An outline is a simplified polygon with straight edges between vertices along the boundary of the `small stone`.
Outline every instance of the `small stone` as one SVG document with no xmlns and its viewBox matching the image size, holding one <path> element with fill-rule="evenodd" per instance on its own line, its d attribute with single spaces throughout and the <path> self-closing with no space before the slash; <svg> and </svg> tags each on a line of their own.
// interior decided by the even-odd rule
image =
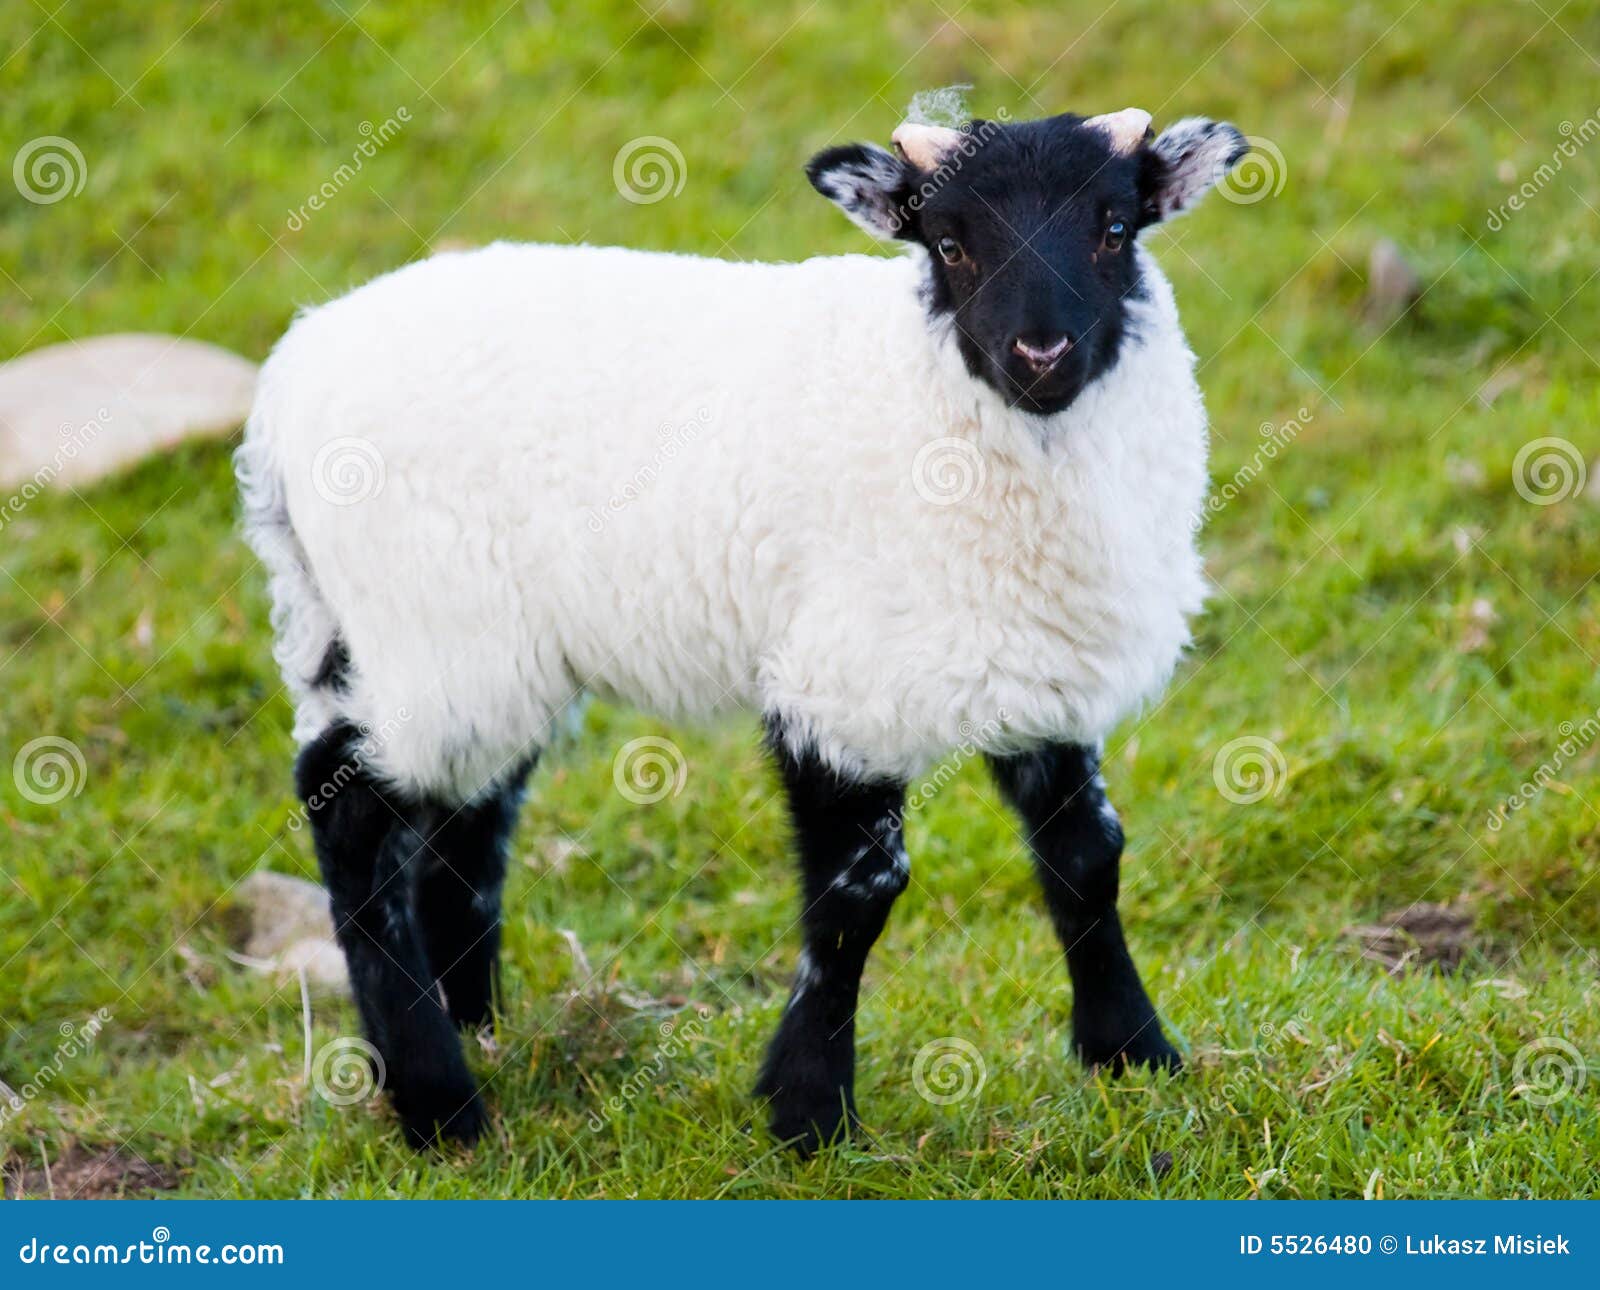
<svg viewBox="0 0 1600 1290">
<path fill-rule="evenodd" d="M 321 885 L 264 869 L 254 872 L 234 889 L 235 900 L 249 914 L 249 933 L 242 950 L 251 967 L 283 977 L 295 977 L 303 970 L 308 981 L 330 990 L 347 991 L 349 984 L 345 959 L 335 939 L 329 899 Z"/>
<path fill-rule="evenodd" d="M 0 364 L 0 488 L 13 489 L 28 481 L 40 486 L 87 483 L 193 436 L 218 436 L 230 433 L 246 419 L 253 398 L 257 365 L 220 347 L 178 337 L 155 334 L 117 334 L 52 345 Z"/>
<path fill-rule="evenodd" d="M 1369 257 L 1366 312 L 1374 321 L 1388 322 L 1406 311 L 1422 294 L 1423 285 L 1419 276 L 1406 259 L 1397 243 L 1388 238 L 1381 238 L 1373 246 Z"/>
</svg>

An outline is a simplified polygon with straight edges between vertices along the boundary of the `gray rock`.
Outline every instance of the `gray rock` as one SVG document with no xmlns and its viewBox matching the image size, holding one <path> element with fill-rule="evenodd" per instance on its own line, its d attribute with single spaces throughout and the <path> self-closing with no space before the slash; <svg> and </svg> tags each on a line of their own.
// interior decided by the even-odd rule
<svg viewBox="0 0 1600 1290">
<path fill-rule="evenodd" d="M 233 897 L 249 916 L 250 931 L 243 948 L 245 966 L 282 977 L 295 977 L 303 969 L 309 982 L 330 990 L 348 991 L 349 985 L 345 959 L 335 940 L 328 894 L 319 884 L 261 868 L 235 887 Z"/>
<path fill-rule="evenodd" d="M 87 483 L 192 436 L 228 434 L 244 422 L 255 388 L 256 365 L 228 351 L 206 343 L 157 334 L 119 334 L 63 343 L 36 350 L 0 365 L 0 487 L 13 489 L 30 480 L 39 485 Z"/>
<path fill-rule="evenodd" d="M 1397 243 L 1388 238 L 1381 238 L 1373 245 L 1369 258 L 1366 306 L 1367 315 L 1376 322 L 1387 322 L 1397 317 L 1410 307 L 1422 294 L 1423 284 L 1419 276 L 1407 260 Z"/>
</svg>

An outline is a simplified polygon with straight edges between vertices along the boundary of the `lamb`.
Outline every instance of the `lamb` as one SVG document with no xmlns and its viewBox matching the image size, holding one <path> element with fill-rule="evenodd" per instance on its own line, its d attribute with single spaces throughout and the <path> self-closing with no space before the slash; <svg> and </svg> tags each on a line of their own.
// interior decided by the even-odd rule
<svg viewBox="0 0 1600 1290">
<path fill-rule="evenodd" d="M 586 692 L 682 721 L 738 709 L 758 713 L 789 804 L 800 863 L 803 942 L 792 992 L 756 1085 L 776 1136 L 807 1153 L 854 1126 L 854 1018 L 864 963 L 910 873 L 901 820 L 908 783 L 958 743 L 979 747 L 1024 827 L 1073 986 L 1072 1044 L 1086 1063 L 1179 1068 L 1127 949 L 1116 909 L 1122 831 L 1099 769 L 1103 737 L 1170 679 L 1206 590 L 1193 532 L 1206 486 L 1206 417 L 1169 285 L 1138 235 L 1195 203 L 1247 150 L 1233 126 L 1191 117 L 1154 136 L 1142 110 L 1103 115 L 897 128 L 892 152 L 866 143 L 826 149 L 807 165 L 810 182 L 858 225 L 904 251 L 760 265 L 608 248 L 503 243 L 417 262 L 298 317 L 265 364 L 238 461 L 248 538 L 269 572 L 277 659 L 296 705 L 297 779 L 363 1023 L 410 1142 L 475 1141 L 487 1120 L 456 1031 L 492 1019 L 507 846 L 527 777 L 568 707 Z M 664 461 L 662 437 L 691 424 L 692 444 Z"/>
</svg>

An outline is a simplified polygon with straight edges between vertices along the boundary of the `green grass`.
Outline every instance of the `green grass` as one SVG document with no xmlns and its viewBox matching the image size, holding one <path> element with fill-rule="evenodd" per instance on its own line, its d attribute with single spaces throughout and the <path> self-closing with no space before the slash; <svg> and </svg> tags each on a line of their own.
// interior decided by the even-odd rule
<svg viewBox="0 0 1600 1290">
<path fill-rule="evenodd" d="M 1283 190 L 1253 205 L 1216 201 L 1151 241 L 1176 284 L 1213 416 L 1218 485 L 1253 459 L 1262 423 L 1305 425 L 1213 519 L 1204 538 L 1218 592 L 1170 695 L 1111 740 L 1107 771 L 1131 837 L 1122 906 L 1138 959 L 1190 1066 L 1183 1078 L 1104 1080 L 1066 1053 L 1067 983 L 1015 830 L 973 766 L 909 821 L 914 874 L 865 980 L 858 1093 L 875 1140 L 798 1164 L 751 1131 L 748 1092 L 796 950 L 783 817 L 749 722 L 696 732 L 597 707 L 564 756 L 541 769 L 519 833 L 507 904 L 507 995 L 495 1051 L 474 1054 L 495 1106 L 494 1136 L 471 1158 L 410 1155 L 380 1104 L 332 1107 L 303 1078 L 308 1052 L 356 1029 L 353 1008 L 256 976 L 229 959 L 229 888 L 259 865 L 313 875 L 306 835 L 291 829 L 289 712 L 270 661 L 262 577 L 238 539 L 227 447 L 194 446 L 89 491 L 42 496 L 0 531 L 0 757 L 45 734 L 70 739 L 87 764 L 79 795 L 39 806 L 0 774 L 0 1078 L 15 1087 L 58 1064 L 50 1089 L 0 1128 L 14 1166 L 112 1146 L 170 1168 L 190 1195 L 1271 1196 L 1576 1196 L 1600 1189 L 1597 747 L 1558 748 L 1600 705 L 1600 511 L 1588 497 L 1531 505 L 1513 486 L 1517 450 L 1548 435 L 1600 456 L 1594 221 L 1600 202 L 1600 144 L 1580 151 L 1496 232 L 1485 221 L 1591 111 L 1600 22 L 1594 7 L 1473 4 L 1392 7 L 1315 1 L 1248 14 L 1237 4 L 1047 4 L 741 6 L 738 19 L 698 0 L 669 0 L 655 22 L 633 3 L 421 6 L 98 4 L 77 0 L 57 16 L 21 3 L 0 15 L 0 133 L 7 155 L 40 134 L 72 138 L 89 167 L 83 193 L 43 207 L 0 193 L 0 343 L 6 353 L 117 329 L 181 332 L 261 357 L 299 304 L 320 301 L 445 239 L 574 238 L 760 259 L 864 248 L 865 241 L 805 186 L 799 163 L 830 140 L 886 137 L 914 90 L 968 80 L 979 112 L 1121 108 L 1226 116 L 1282 151 Z M 1417 900 L 1466 903 L 1477 927 L 1460 969 L 1388 975 L 1339 933 Z M 686 791 L 650 807 L 612 790 L 611 755 L 628 737 L 669 732 L 690 765 Z M 610 174 L 619 147 L 644 133 L 672 138 L 688 166 L 682 193 L 650 206 L 620 200 Z M 1366 255 L 1379 236 L 1396 238 L 1428 286 L 1412 314 L 1387 327 L 1362 314 Z M 912 1061 L 925 1044 L 952 1036 L 975 1046 L 987 1076 L 976 1095 L 946 1106 L 917 1095 Z M 1244 735 L 1272 740 L 1288 772 L 1262 802 L 1233 804 L 1212 779 L 1219 749 Z M 1547 1106 L 1516 1084 L 1518 1051 L 1557 1039 L 1579 1053 L 1584 1082 Z M 285 219 L 402 106 L 412 120 L 298 232 Z M 663 1059 L 662 1016 L 628 1006 L 627 991 L 704 1006 Z M 561 928 L 573 930 L 612 990 L 582 999 Z M 1496 830 L 1491 808 L 1554 762 L 1554 781 Z M 59 1061 L 60 1025 L 112 1016 L 89 1050 Z"/>
</svg>

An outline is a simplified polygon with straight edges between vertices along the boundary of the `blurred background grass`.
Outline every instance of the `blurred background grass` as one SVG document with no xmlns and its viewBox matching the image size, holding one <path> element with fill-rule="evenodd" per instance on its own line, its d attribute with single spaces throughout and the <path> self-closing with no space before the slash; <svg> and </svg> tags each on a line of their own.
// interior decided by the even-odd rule
<svg viewBox="0 0 1600 1290">
<path fill-rule="evenodd" d="M 966 82 L 979 115 L 1147 107 L 1161 124 L 1191 112 L 1228 118 L 1282 159 L 1280 189 L 1234 205 L 1218 198 L 1149 241 L 1175 283 L 1212 412 L 1218 486 L 1256 458 L 1264 426 L 1302 428 L 1214 517 L 1204 538 L 1219 591 L 1171 695 L 1111 741 L 1107 770 L 1130 835 L 1124 921 L 1192 1071 L 1180 1081 L 1091 1077 L 1065 1053 L 1066 979 L 1016 834 L 973 767 L 910 821 L 915 877 L 867 974 L 859 1094 L 877 1141 L 798 1166 L 745 1129 L 751 1080 L 796 948 L 783 818 L 749 724 L 671 732 L 691 767 L 685 793 L 640 807 L 612 791 L 611 756 L 622 740 L 661 728 L 633 714 L 595 708 L 571 750 L 537 776 L 508 896 L 507 1003 L 496 1049 L 479 1055 L 497 1108 L 498 1134 L 469 1161 L 412 1158 L 376 1107 L 330 1108 L 304 1079 L 307 1051 L 354 1029 L 354 1010 L 254 976 L 228 959 L 228 890 L 258 865 L 314 875 L 307 839 L 291 830 L 289 711 L 270 661 L 262 578 L 237 536 L 227 446 L 196 445 L 91 490 L 37 499 L 0 537 L 0 756 L 43 733 L 71 738 L 88 760 L 81 795 L 41 807 L 0 776 L 0 1078 L 16 1087 L 56 1061 L 60 1024 L 111 1010 L 102 1036 L 0 1132 L 12 1169 L 113 1148 L 194 1194 L 929 1195 L 1579 1195 L 1597 1188 L 1596 749 L 1558 747 L 1598 706 L 1600 512 L 1587 494 L 1535 506 L 1514 487 L 1517 451 L 1550 435 L 1595 460 L 1599 148 L 1576 148 L 1509 219 L 1488 218 L 1600 110 L 1600 10 L 1581 4 L 1002 4 L 814 3 L 102 4 L 73 0 L 0 13 L 0 138 L 9 157 L 41 134 L 71 138 L 87 160 L 84 192 L 42 207 L 0 188 L 0 353 L 122 329 L 185 333 L 261 358 L 294 312 L 449 241 L 584 240 L 752 259 L 871 249 L 804 181 L 800 164 L 830 142 L 886 138 L 916 90 Z M 1418 901 L 1464 906 L 1474 919 L 1460 968 L 1388 975 L 1340 932 Z M 581 1000 L 560 927 L 573 930 L 606 980 L 711 1009 L 702 1033 L 662 1062 L 658 1021 L 605 993 Z M 644 206 L 621 199 L 611 173 L 619 150 L 643 134 L 669 138 L 685 159 L 681 193 Z M 919 1099 L 909 1076 L 919 1048 L 950 1035 L 974 1044 L 985 1066 L 982 1090 L 949 1107 Z M 1272 740 L 1288 771 L 1272 796 L 1244 806 L 1218 794 L 1213 759 L 1241 735 Z M 1400 245 L 1424 292 L 1401 319 L 1366 307 L 1368 254 L 1381 237 Z M 320 211 L 289 218 L 401 108 L 409 120 Z M 1529 1053 L 1555 1053 L 1573 1072 L 1564 1097 L 1529 1099 Z M 1494 830 L 1490 810 L 1556 758 L 1547 789 Z M 618 1095 L 627 1105 L 595 1132 L 588 1118 Z"/>
</svg>

